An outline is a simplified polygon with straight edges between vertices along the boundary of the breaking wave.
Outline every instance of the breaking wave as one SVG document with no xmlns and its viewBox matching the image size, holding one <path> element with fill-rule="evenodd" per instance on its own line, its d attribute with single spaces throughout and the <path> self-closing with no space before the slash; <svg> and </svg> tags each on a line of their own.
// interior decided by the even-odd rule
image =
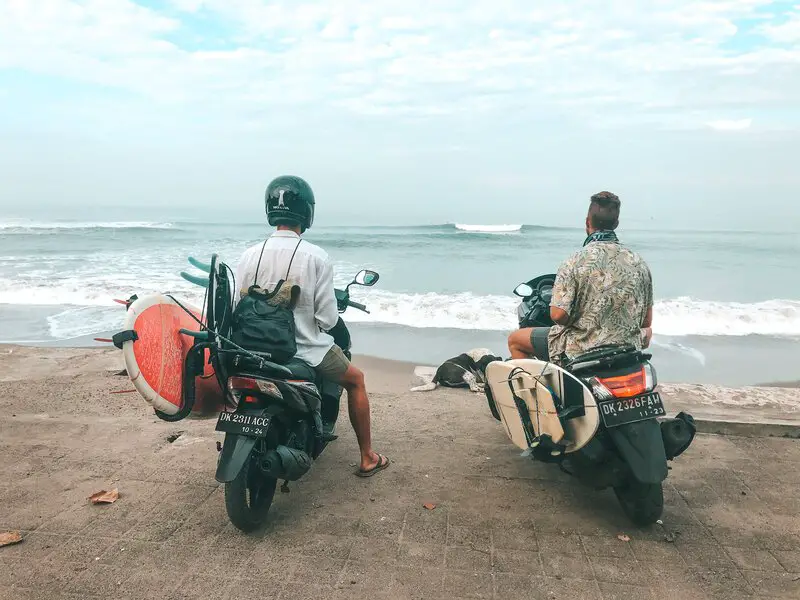
<svg viewBox="0 0 800 600">
<path fill-rule="evenodd" d="M 479 296 L 468 293 L 447 295 L 433 293 L 419 294 L 400 294 L 378 290 L 361 292 L 371 311 L 369 315 L 356 311 L 348 311 L 348 319 L 354 321 L 381 322 L 421 328 L 445 328 L 491 330 L 511 330 L 517 327 L 516 314 L 517 298 L 502 296 Z M 679 337 L 692 335 L 703 336 L 735 336 L 758 335 L 800 337 L 800 301 L 788 300 L 773 300 L 755 303 L 715 302 L 683 298 L 657 301 L 654 308 L 654 334 Z"/>
<path fill-rule="evenodd" d="M 99 222 L 51 221 L 8 220 L 0 223 L 0 234 L 11 233 L 38 233 L 57 232 L 61 230 L 69 231 L 80 230 L 114 230 L 137 229 L 174 229 L 174 224 L 167 222 L 125 221 Z"/>
<path fill-rule="evenodd" d="M 131 281 L 110 286 L 108 280 L 30 284 L 21 287 L 19 281 L 0 279 L 0 304 L 51 306 L 64 309 L 48 319 L 53 337 L 62 338 L 92 333 L 121 324 L 123 316 L 113 299 L 158 292 L 170 292 L 197 305 L 203 304 L 203 289 L 166 276 L 135 285 Z M 346 320 L 354 322 L 391 324 L 415 328 L 447 328 L 468 330 L 509 331 L 517 327 L 516 308 L 518 301 L 515 297 L 496 295 L 421 293 L 403 293 L 357 287 L 352 289 L 353 299 L 369 306 L 370 314 L 348 309 Z M 657 301 L 654 310 L 654 333 L 661 336 L 738 336 L 757 335 L 781 337 L 800 337 L 800 300 L 772 300 L 754 303 L 718 302 L 682 298 Z"/>
<path fill-rule="evenodd" d="M 512 233 L 521 231 L 523 224 L 484 225 L 477 225 L 456 223 L 455 226 L 456 230 L 473 233 Z"/>
</svg>

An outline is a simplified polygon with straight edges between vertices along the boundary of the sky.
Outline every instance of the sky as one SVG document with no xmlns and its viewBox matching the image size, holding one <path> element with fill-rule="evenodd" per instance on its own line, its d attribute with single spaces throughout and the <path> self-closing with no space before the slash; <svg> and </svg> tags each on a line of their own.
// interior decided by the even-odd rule
<svg viewBox="0 0 800 600">
<path fill-rule="evenodd" d="M 800 225 L 800 5 L 797 1 L 565 0 L 557 2 L 526 0 L 161 0 L 0 0 L 0 209 L 5 216 L 72 217 L 120 213 L 139 221 L 157 211 L 217 218 L 262 218 L 264 188 L 272 177 L 289 172 L 306 178 L 316 192 L 318 223 L 518 223 L 580 226 L 590 194 L 607 188 L 622 197 L 624 223 L 651 227 L 709 229 L 792 229 Z"/>
</svg>

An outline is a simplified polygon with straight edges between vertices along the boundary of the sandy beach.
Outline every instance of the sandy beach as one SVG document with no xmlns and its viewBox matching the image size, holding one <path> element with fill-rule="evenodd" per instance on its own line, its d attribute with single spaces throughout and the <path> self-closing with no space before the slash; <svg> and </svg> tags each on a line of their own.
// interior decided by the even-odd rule
<svg viewBox="0 0 800 600">
<path fill-rule="evenodd" d="M 673 463 L 665 488 L 664 526 L 638 530 L 626 522 L 611 493 L 588 491 L 559 470 L 522 458 L 489 414 L 482 396 L 458 389 L 412 394 L 414 364 L 357 357 L 356 362 L 365 370 L 372 399 L 375 447 L 394 461 L 388 470 L 367 481 L 353 477 L 356 443 L 343 412 L 337 439 L 304 479 L 276 498 L 268 527 L 247 537 L 233 528 L 225 514 L 223 491 L 214 479 L 216 455 L 213 420 L 192 418 L 172 425 L 157 420 L 137 393 L 114 393 L 132 389 L 116 350 L 14 347 L 0 347 L 0 531 L 20 531 L 23 542 L 0 548 L 0 598 L 353 598 L 682 598 L 796 598 L 800 593 L 800 513 L 800 441 L 768 436 L 756 426 L 736 436 L 699 434 L 690 451 Z M 691 411 L 743 415 L 752 423 L 773 418 L 788 423 L 797 418 L 798 389 L 766 388 L 731 389 L 689 385 L 663 387 L 670 413 L 695 403 Z M 106 507 L 88 503 L 91 493 L 118 488 L 120 499 Z"/>
</svg>

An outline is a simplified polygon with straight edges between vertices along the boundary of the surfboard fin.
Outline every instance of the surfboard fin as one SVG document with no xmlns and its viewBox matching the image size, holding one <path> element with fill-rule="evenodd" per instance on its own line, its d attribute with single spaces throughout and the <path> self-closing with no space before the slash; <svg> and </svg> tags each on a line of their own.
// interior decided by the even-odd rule
<svg viewBox="0 0 800 600">
<path fill-rule="evenodd" d="M 191 256 L 188 257 L 188 262 L 195 267 L 207 273 L 211 273 L 211 264 L 204 263 Z"/>
<path fill-rule="evenodd" d="M 183 271 L 182 270 L 180 274 L 182 278 L 191 283 L 193 283 L 201 287 L 208 288 L 209 283 L 208 278 L 192 275 Z"/>
</svg>

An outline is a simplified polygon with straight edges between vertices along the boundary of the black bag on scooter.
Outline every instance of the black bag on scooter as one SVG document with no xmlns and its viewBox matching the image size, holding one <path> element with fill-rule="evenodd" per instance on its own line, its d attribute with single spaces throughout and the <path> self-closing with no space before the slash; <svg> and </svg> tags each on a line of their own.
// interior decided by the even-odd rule
<svg viewBox="0 0 800 600">
<path fill-rule="evenodd" d="M 696 432 L 696 426 L 693 418 L 689 413 L 681 412 L 674 418 L 665 419 L 661 421 L 660 425 L 665 452 L 667 459 L 671 460 L 683 453 L 689 446 L 693 440 Z"/>
<path fill-rule="evenodd" d="M 288 267 L 286 277 L 280 280 L 272 292 L 268 292 L 257 287 L 257 277 L 266 241 L 265 242 L 257 266 L 253 283 L 248 289 L 247 295 L 242 298 L 234 310 L 231 337 L 233 343 L 248 351 L 266 354 L 272 362 L 285 363 L 295 356 L 297 351 L 296 338 L 296 325 L 293 311 L 300 293 L 299 286 L 293 286 L 289 292 L 288 302 L 284 297 L 279 297 L 281 290 L 288 279 L 293 260 L 300 242 L 296 246 Z"/>
</svg>

